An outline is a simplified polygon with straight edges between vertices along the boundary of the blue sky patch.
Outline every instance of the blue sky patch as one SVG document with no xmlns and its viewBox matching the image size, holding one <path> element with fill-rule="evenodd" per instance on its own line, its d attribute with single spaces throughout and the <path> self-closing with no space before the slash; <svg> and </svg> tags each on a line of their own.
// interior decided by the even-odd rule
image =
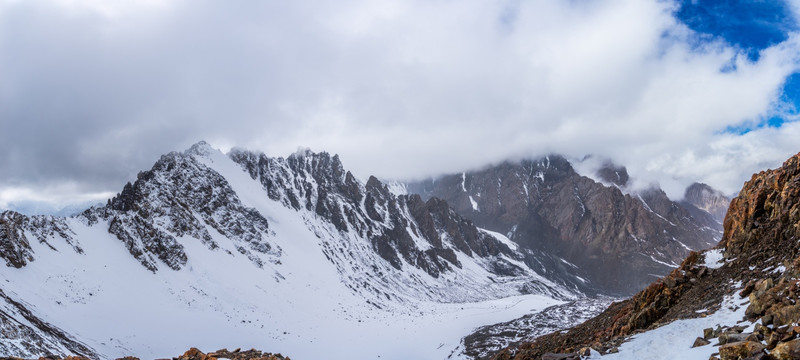
<svg viewBox="0 0 800 360">
<path fill-rule="evenodd" d="M 798 22 L 788 2 L 783 1 L 723 0 L 682 0 L 675 16 L 690 28 L 700 34 L 700 38 L 720 39 L 740 49 L 751 61 L 757 61 L 762 50 L 786 40 L 791 32 L 799 30 Z M 768 127 L 781 127 L 787 120 L 786 115 L 796 115 L 800 104 L 800 73 L 795 73 L 788 78 L 784 86 L 781 98 L 788 108 L 784 108 L 777 114 L 764 119 L 753 126 L 729 127 L 723 132 L 738 134 L 743 134 L 759 128 Z M 731 71 L 736 69 L 721 69 L 721 71 Z"/>
<path fill-rule="evenodd" d="M 738 46 L 753 60 L 757 60 L 761 50 L 786 40 L 790 32 L 798 30 L 798 24 L 788 3 L 781 1 L 724 0 L 682 0 L 676 14 L 677 18 L 693 30 L 704 34 L 723 39 L 730 44 Z"/>
</svg>

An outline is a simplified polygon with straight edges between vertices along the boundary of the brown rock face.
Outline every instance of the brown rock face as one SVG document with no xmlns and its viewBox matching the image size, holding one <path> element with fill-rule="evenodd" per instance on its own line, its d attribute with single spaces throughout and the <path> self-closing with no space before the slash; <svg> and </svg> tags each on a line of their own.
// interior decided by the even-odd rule
<svg viewBox="0 0 800 360">
<path fill-rule="evenodd" d="M 760 343 L 752 341 L 741 341 L 720 346 L 719 351 L 721 360 L 735 360 L 752 358 L 760 354 L 764 354 L 765 347 Z"/>
<path fill-rule="evenodd" d="M 494 359 L 537 359 L 545 352 L 565 353 L 585 346 L 591 346 L 600 351 L 606 351 L 629 335 L 679 319 L 697 316 L 695 310 L 718 307 L 723 295 L 733 295 L 732 283 L 744 284 L 739 295 L 751 299 L 746 314 L 750 321 L 760 321 L 753 334 L 741 334 L 743 327 L 731 326 L 732 331 L 720 331 L 720 343 L 735 341 L 720 348 L 721 358 L 765 358 L 764 348 L 773 349 L 771 356 L 776 357 L 776 351 L 783 358 L 798 358 L 794 351 L 800 347 L 795 339 L 800 331 L 800 327 L 793 326 L 800 318 L 800 284 L 800 158 L 799 154 L 786 161 L 781 168 L 759 173 L 746 183 L 739 196 L 733 200 L 725 220 L 725 233 L 718 247 L 724 254 L 726 261 L 718 270 L 704 267 L 704 254 L 693 253 L 683 261 L 680 267 L 628 300 L 614 304 L 599 316 L 571 329 L 567 333 L 557 332 L 541 337 L 532 343 L 520 345 L 517 349 L 507 349 L 496 355 Z M 716 330 L 707 329 L 708 336 L 714 336 Z"/>
<path fill-rule="evenodd" d="M 614 294 L 632 294 L 650 284 L 655 278 L 653 274 L 666 275 L 687 256 L 690 250 L 698 250 L 715 245 L 721 236 L 720 225 L 708 216 L 703 218 L 696 217 L 679 204 L 670 200 L 662 190 L 652 189 L 633 196 L 625 194 L 617 187 L 604 185 L 577 173 L 565 158 L 558 156 L 550 156 L 539 160 L 505 163 L 478 171 L 446 176 L 433 181 L 410 184 L 408 190 L 425 196 L 442 198 L 460 214 L 474 221 L 477 226 L 504 234 L 525 249 L 554 255 L 575 265 L 584 272 L 580 275 L 601 291 Z M 623 167 L 606 166 L 604 174 L 615 184 L 626 184 L 629 178 Z"/>
<path fill-rule="evenodd" d="M 696 347 L 704 346 L 710 344 L 711 342 L 701 337 L 697 337 L 695 341 L 692 346 L 693 348 Z"/>
<path fill-rule="evenodd" d="M 800 339 L 796 339 L 788 342 L 782 343 L 776 346 L 770 353 L 773 358 L 777 360 L 783 360 L 800 359 Z"/>
<path fill-rule="evenodd" d="M 232 351 L 225 349 L 221 349 L 211 353 L 205 354 L 193 347 L 182 356 L 177 359 L 182 360 L 215 360 L 219 358 L 223 359 L 240 360 L 289 360 L 291 359 L 280 354 L 265 353 L 261 351 L 254 349 L 243 351 L 240 349 L 236 349 Z"/>
<path fill-rule="evenodd" d="M 800 201 L 800 156 L 796 155 L 784 163 L 783 167 L 754 175 L 745 185 L 739 196 L 733 199 L 724 223 L 725 236 L 720 245 L 725 249 L 726 259 L 742 255 L 752 256 L 755 263 L 765 257 L 777 256 L 781 259 L 791 260 L 798 256 L 797 240 L 800 235 Z"/>
</svg>

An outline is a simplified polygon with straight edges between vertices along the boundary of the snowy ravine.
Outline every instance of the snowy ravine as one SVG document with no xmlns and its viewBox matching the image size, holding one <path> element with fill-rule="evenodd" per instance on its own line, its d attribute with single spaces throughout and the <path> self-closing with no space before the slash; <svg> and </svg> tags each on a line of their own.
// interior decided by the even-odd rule
<svg viewBox="0 0 800 360">
<path fill-rule="evenodd" d="M 0 219 L 0 243 L 7 266 L 0 268 L 0 281 L 4 294 L 68 337 L 42 346 L 54 353 L 68 353 L 62 345 L 66 340 L 84 344 L 104 358 L 134 355 L 143 358 L 169 357 L 193 346 L 209 351 L 225 347 L 258 348 L 299 359 L 340 358 L 425 359 L 463 358 L 457 351 L 461 338 L 479 326 L 510 320 L 577 297 L 578 293 L 543 277 L 527 266 L 506 240 L 474 227 L 443 204 L 403 195 L 396 196 L 374 178 L 364 184 L 342 170 L 338 158 L 306 152 L 271 160 L 260 154 L 236 151 L 227 156 L 201 142 L 185 152 L 165 155 L 151 171 L 142 173 L 105 207 L 95 207 L 73 218 L 27 217 L 7 212 Z M 2 339 L 4 355 L 41 356 L 41 348 L 11 346 L 29 340 L 24 331 L 17 331 L 18 338 Z"/>
</svg>

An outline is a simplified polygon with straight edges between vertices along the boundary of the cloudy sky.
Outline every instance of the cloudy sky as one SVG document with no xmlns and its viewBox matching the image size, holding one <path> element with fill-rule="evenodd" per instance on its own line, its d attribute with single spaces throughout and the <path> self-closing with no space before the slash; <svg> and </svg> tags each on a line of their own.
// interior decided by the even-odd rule
<svg viewBox="0 0 800 360">
<path fill-rule="evenodd" d="M 255 1 L 155 0 L 128 2 L 89 0 L 0 0 L 0 209 L 41 202 L 59 205 L 106 198 L 168 151 L 181 150 L 202 139 L 225 151 L 235 145 L 284 157 L 300 147 L 340 154 L 346 166 L 362 177 L 374 174 L 384 178 L 414 178 L 479 167 L 493 162 L 554 152 L 578 158 L 590 153 L 615 159 L 643 182 L 659 182 L 672 197 L 680 197 L 683 185 L 700 180 L 733 194 L 756 171 L 776 166 L 800 150 L 800 124 L 795 106 L 800 96 L 800 42 L 797 1 L 543 0 L 425 0 Z"/>
</svg>

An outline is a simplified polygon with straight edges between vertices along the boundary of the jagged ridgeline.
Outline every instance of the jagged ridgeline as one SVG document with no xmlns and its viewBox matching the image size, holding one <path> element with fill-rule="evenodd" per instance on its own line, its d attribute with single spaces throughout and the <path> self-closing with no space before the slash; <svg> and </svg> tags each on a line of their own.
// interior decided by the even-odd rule
<svg viewBox="0 0 800 360">
<path fill-rule="evenodd" d="M 602 314 L 568 330 L 545 335 L 532 342 L 506 349 L 495 355 L 493 359 L 540 359 L 545 353 L 561 353 L 560 358 L 576 357 L 578 352 L 591 348 L 602 353 L 614 348 L 631 335 L 656 329 L 677 320 L 703 316 L 718 311 L 724 298 L 732 296 L 736 304 L 746 307 L 743 316 L 747 322 L 733 320 L 730 324 L 719 324 L 717 329 L 708 328 L 704 334 L 690 334 L 686 344 L 675 344 L 676 348 L 689 347 L 695 336 L 700 337 L 693 346 L 720 346 L 716 351 L 722 359 L 800 359 L 800 330 L 794 325 L 800 322 L 800 181 L 800 153 L 787 160 L 779 169 L 760 172 L 744 185 L 738 196 L 732 200 L 724 222 L 724 237 L 715 249 L 691 253 L 677 269 L 627 300 L 613 304 Z M 741 333 L 748 328 L 752 329 L 752 333 Z M 718 337 L 719 342 L 707 345 Z"/>
<path fill-rule="evenodd" d="M 208 339 L 293 344 L 320 336 L 319 326 L 341 327 L 368 321 L 374 326 L 401 315 L 412 325 L 419 316 L 472 310 L 456 305 L 482 301 L 492 309 L 524 300 L 546 304 L 595 294 L 632 292 L 646 280 L 669 272 L 688 251 L 716 243 L 718 225 L 698 202 L 693 214 L 658 190 L 642 193 L 626 192 L 624 167 L 607 173 L 617 182 L 599 182 L 577 174 L 563 157 L 553 156 L 492 167 L 479 172 L 454 175 L 418 185 L 420 194 L 405 192 L 372 176 L 364 182 L 345 169 L 338 156 L 302 150 L 283 158 L 237 148 L 225 155 L 202 141 L 185 151 L 166 154 L 106 203 L 70 217 L 27 216 L 11 211 L 0 213 L 0 257 L 8 264 L 0 273 L 4 286 L 0 306 L 5 320 L 2 325 L 8 341 L 0 341 L 0 353 L 33 358 L 42 354 L 100 356 L 132 355 L 131 348 L 154 356 L 173 353 L 174 334 L 193 334 L 200 322 Z M 295 346 L 292 353 L 317 354 L 330 346 Z M 140 333 L 135 326 L 125 331 L 115 323 L 143 323 L 156 330 Z M 328 322 L 304 328 L 308 321 L 325 317 Z M 184 339 L 184 345 L 199 345 Z"/>
<path fill-rule="evenodd" d="M 527 264 L 517 245 L 501 235 L 478 228 L 438 198 L 424 200 L 418 195 L 396 194 L 374 176 L 363 182 L 345 170 L 338 156 L 302 150 L 285 158 L 271 158 L 263 154 L 236 149 L 226 156 L 202 142 L 183 152 L 167 153 L 103 206 L 96 206 L 72 217 L 27 216 L 11 211 L 0 213 L 0 256 L 8 266 L 0 275 L 5 281 L 2 306 L 8 320 L 2 324 L 9 341 L 1 341 L 5 354 L 34 358 L 43 354 L 107 356 L 127 347 L 143 348 L 135 342 L 99 341 L 109 324 L 94 318 L 146 318 L 151 320 L 170 318 L 168 312 L 190 312 L 199 307 L 223 328 L 234 322 L 243 334 L 257 334 L 265 328 L 284 336 L 274 325 L 256 325 L 268 321 L 289 324 L 288 320 L 274 320 L 276 314 L 327 314 L 338 312 L 343 320 L 370 313 L 361 306 L 412 313 L 422 302 L 453 303 L 495 299 L 524 294 L 540 294 L 548 298 L 573 299 L 581 295 L 580 280 L 549 279 Z M 261 310 L 239 321 L 242 309 Z M 178 302 L 171 308 L 161 303 Z"/>
<path fill-rule="evenodd" d="M 705 188 L 687 193 L 693 201 L 674 202 L 658 187 L 640 191 L 628 190 L 629 176 L 625 168 L 608 163 L 597 171 L 598 181 L 577 173 L 569 161 L 562 156 L 552 155 L 540 159 L 501 163 L 481 170 L 450 175 L 422 182 L 408 184 L 409 192 L 420 192 L 425 198 L 437 197 L 445 200 L 459 213 L 481 227 L 504 234 L 521 248 L 532 267 L 539 263 L 540 269 L 554 277 L 566 274 L 576 274 L 604 293 L 630 295 L 671 271 L 693 250 L 701 250 L 717 244 L 721 236 L 722 224 L 706 211 L 692 204 L 703 204 L 702 190 L 713 191 Z M 713 206 L 725 206 L 728 200 L 721 196 Z"/>
</svg>

